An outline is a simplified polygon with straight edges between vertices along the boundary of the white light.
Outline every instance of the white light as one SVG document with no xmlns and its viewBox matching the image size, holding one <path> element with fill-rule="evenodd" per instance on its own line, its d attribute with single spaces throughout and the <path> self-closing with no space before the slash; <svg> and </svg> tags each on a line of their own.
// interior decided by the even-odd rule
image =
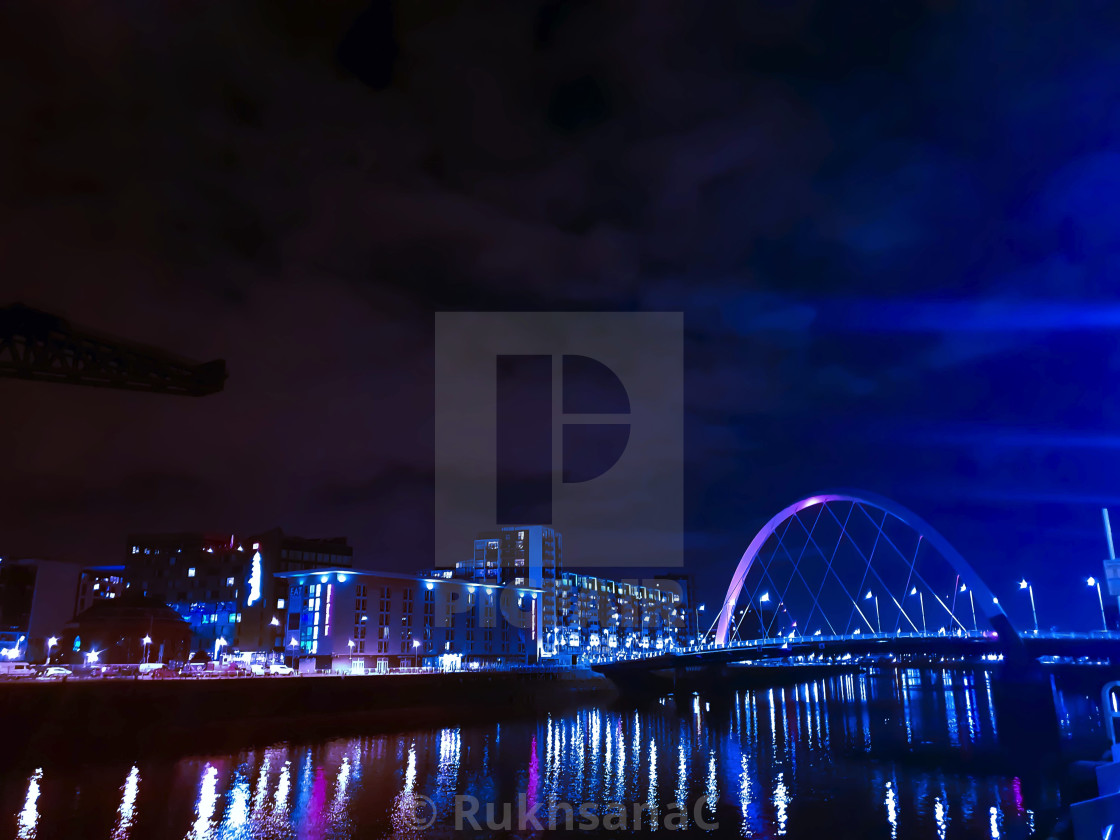
<svg viewBox="0 0 1120 840">
<path fill-rule="evenodd" d="M 290 639 L 289 646 L 295 647 L 298 645 L 298 641 L 294 636 Z"/>
<path fill-rule="evenodd" d="M 251 572 L 248 583 L 250 591 L 246 604 L 249 607 L 261 598 L 262 566 L 262 559 L 260 553 L 256 552 L 253 557 L 252 561 Z"/>
<path fill-rule="evenodd" d="M 917 594 L 917 590 L 916 586 L 914 587 L 913 587 L 909 594 L 912 595 Z"/>
<path fill-rule="evenodd" d="M 760 603 L 766 603 L 770 601 L 770 597 L 768 592 L 764 592 L 760 598 Z"/>
<path fill-rule="evenodd" d="M 58 638 L 53 636 L 48 639 L 48 648 L 53 648 L 51 647 L 58 645 Z"/>
<path fill-rule="evenodd" d="M 1019 588 L 1022 589 L 1027 589 L 1029 585 L 1027 581 L 1024 579 L 1019 582 Z"/>
<path fill-rule="evenodd" d="M 97 662 L 99 657 L 99 652 L 95 650 L 92 650 L 87 653 L 87 662 L 92 663 Z"/>
<path fill-rule="evenodd" d="M 414 649 L 419 647 L 420 645 L 421 644 L 419 640 L 414 640 L 412 644 L 412 645 Z"/>
<path fill-rule="evenodd" d="M 1087 585 L 1090 586 L 1094 586 L 1096 585 L 1096 581 L 1095 577 L 1090 576 L 1087 580 Z"/>
<path fill-rule="evenodd" d="M 352 640 L 348 640 L 347 645 L 348 643 L 348 647 L 352 650 L 356 643 Z"/>
<path fill-rule="evenodd" d="M 871 591 L 869 590 L 864 597 L 864 600 L 867 600 L 872 599 L 873 596 Z"/>
<path fill-rule="evenodd" d="M 959 591 L 963 592 L 967 591 L 967 585 L 963 584 L 962 584 Z"/>
<path fill-rule="evenodd" d="M 425 585 L 426 589 L 430 591 L 434 588 L 434 583 L 430 581 L 429 581 L 425 583 Z"/>
<path fill-rule="evenodd" d="M 336 576 L 338 582 L 343 583 L 347 580 L 347 575 L 340 573 Z"/>
<path fill-rule="evenodd" d="M 274 627 L 276 627 L 280 626 L 280 622 L 278 618 L 279 617 L 274 616 L 271 620 L 270 625 Z"/>
<path fill-rule="evenodd" d="M 146 635 L 142 640 L 143 645 L 148 645 L 152 643 L 152 638 L 148 635 Z"/>
</svg>

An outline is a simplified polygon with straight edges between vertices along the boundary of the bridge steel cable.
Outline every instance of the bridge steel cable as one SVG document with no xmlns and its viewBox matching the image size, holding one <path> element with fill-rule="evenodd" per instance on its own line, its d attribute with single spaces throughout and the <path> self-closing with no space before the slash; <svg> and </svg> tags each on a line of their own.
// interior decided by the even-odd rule
<svg viewBox="0 0 1120 840">
<path fill-rule="evenodd" d="M 976 613 L 982 614 L 1002 640 L 1017 644 L 1021 639 L 994 595 L 964 557 L 922 517 L 892 500 L 865 491 L 845 490 L 816 494 L 795 502 L 772 517 L 752 540 L 735 569 L 717 619 L 715 642 L 725 647 L 752 610 L 759 612 L 760 631 L 768 638 L 780 616 L 787 615 L 796 635 L 798 620 L 787 612 L 786 599 L 795 580 L 800 580 L 812 602 L 800 625 L 802 637 L 808 632 L 810 622 L 819 615 L 834 636 L 862 632 L 876 634 L 903 632 L 904 622 L 913 633 L 929 633 L 927 610 L 948 614 L 950 630 L 969 631 L 957 613 L 956 593 L 961 585 L 970 591 L 969 603 Z M 953 594 L 943 598 L 919 568 L 919 553 L 924 545 L 935 551 L 954 573 Z M 845 536 L 863 565 L 855 590 L 832 568 Z M 905 586 L 894 592 L 875 563 L 877 551 L 892 554 L 906 567 Z M 848 617 L 846 626 L 840 627 L 820 604 L 826 583 L 839 587 Z M 849 533 L 856 510 L 876 531 L 869 551 L 865 551 Z M 919 537 L 913 554 L 904 551 L 888 531 L 893 518 Z M 826 565 L 820 583 L 811 582 L 801 570 L 803 559 L 811 545 L 813 555 Z M 830 552 L 813 536 L 827 515 L 841 534 Z M 878 595 L 874 595 L 874 605 L 862 603 L 873 598 L 870 584 L 899 612 L 890 630 L 884 628 Z M 781 551 L 793 569 L 783 584 L 771 574 L 771 567 Z M 804 535 L 805 542 L 797 556 L 784 544 L 795 524 Z M 748 604 L 736 615 L 736 607 L 751 572 L 756 571 L 754 589 L 748 592 Z M 769 601 L 771 591 L 777 599 L 768 624 L 756 604 Z M 814 507 L 819 507 L 810 527 L 798 515 Z M 851 504 L 842 520 L 830 505 Z M 764 553 L 773 537 L 778 545 Z M 906 607 L 911 595 L 919 602 Z M 882 517 L 874 516 L 868 510 L 877 511 Z M 920 618 L 910 614 L 920 609 Z"/>
</svg>

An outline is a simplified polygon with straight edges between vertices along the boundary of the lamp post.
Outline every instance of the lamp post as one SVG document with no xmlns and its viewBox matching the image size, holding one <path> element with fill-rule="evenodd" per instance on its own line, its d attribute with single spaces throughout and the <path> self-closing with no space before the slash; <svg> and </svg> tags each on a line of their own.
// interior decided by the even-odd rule
<svg viewBox="0 0 1120 840">
<path fill-rule="evenodd" d="M 289 647 L 292 648 L 292 667 L 294 668 L 297 661 L 297 656 L 296 651 L 298 648 L 299 643 L 296 637 L 292 636 L 290 640 Z"/>
<path fill-rule="evenodd" d="M 142 640 L 143 649 L 144 653 L 144 663 L 146 664 L 148 661 L 148 655 L 152 641 L 150 635 L 145 635 Z"/>
<path fill-rule="evenodd" d="M 914 595 L 917 594 L 919 598 L 922 620 L 922 631 L 924 635 L 927 631 L 926 616 L 924 608 L 924 593 L 918 590 L 916 586 L 911 589 L 910 595 Z"/>
<path fill-rule="evenodd" d="M 1098 595 L 1098 599 L 1100 606 L 1102 622 L 1102 629 L 1106 632 L 1108 631 L 1108 627 L 1103 602 L 1103 598 L 1100 586 L 1100 582 L 1094 577 L 1089 577 L 1087 580 L 1087 584 L 1091 587 L 1095 587 Z"/>
<path fill-rule="evenodd" d="M 53 636 L 48 639 L 47 644 L 47 664 L 49 664 L 51 659 L 51 652 L 53 647 L 57 646 L 58 642 L 58 638 Z"/>
<path fill-rule="evenodd" d="M 968 591 L 970 600 L 970 603 L 973 621 L 973 628 L 974 632 L 978 632 L 978 628 L 975 609 L 974 596 L 972 591 L 965 584 L 962 584 L 959 591 L 963 592 Z"/>
<path fill-rule="evenodd" d="M 1019 582 L 1019 590 L 1027 590 L 1029 595 L 1031 606 L 1034 625 L 1034 631 L 1036 635 L 1038 635 L 1039 629 L 1034 597 L 1033 596 L 1033 587 L 1029 582 L 1024 579 Z"/>
<path fill-rule="evenodd" d="M 353 670 L 353 650 L 356 643 L 352 639 L 347 642 L 349 650 L 350 659 L 351 667 L 351 673 Z"/>
<path fill-rule="evenodd" d="M 699 613 L 705 611 L 705 604 L 700 604 L 695 608 L 696 628 L 696 632 L 695 636 L 697 644 L 702 645 L 706 640 L 706 630 L 701 637 Z"/>
<path fill-rule="evenodd" d="M 863 600 L 874 599 L 874 601 L 876 612 L 876 619 L 877 633 L 881 634 L 881 619 L 879 609 L 879 604 L 878 597 L 873 595 L 873 594 L 869 589 Z"/>
<path fill-rule="evenodd" d="M 228 644 L 224 637 L 220 637 L 215 641 L 214 660 L 217 663 L 219 657 L 220 648 Z"/>
</svg>

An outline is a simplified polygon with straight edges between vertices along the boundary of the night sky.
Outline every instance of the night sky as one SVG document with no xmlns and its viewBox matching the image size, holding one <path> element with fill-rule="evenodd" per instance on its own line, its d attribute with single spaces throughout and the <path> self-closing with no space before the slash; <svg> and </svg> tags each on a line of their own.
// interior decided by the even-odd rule
<svg viewBox="0 0 1120 840">
<path fill-rule="evenodd" d="M 7 2 L 0 14 L 0 305 L 20 300 L 92 328 L 199 359 L 226 358 L 231 374 L 224 393 L 199 400 L 0 381 L 0 553 L 120 560 L 128 531 L 283 529 L 307 536 L 348 535 L 363 566 L 411 571 L 450 558 L 432 558 L 433 313 L 448 310 L 674 310 L 686 315 L 686 562 L 716 600 L 755 530 L 785 504 L 825 487 L 863 487 L 921 512 L 971 560 L 1022 627 L 1030 611 L 1014 580 L 1032 578 L 1042 624 L 1096 626 L 1098 604 L 1083 582 L 1106 554 L 1099 507 L 1120 504 L 1120 343 L 1120 8 L 1113 3 L 796 2 L 403 2 L 362 13 L 363 2 L 55 2 Z"/>
</svg>

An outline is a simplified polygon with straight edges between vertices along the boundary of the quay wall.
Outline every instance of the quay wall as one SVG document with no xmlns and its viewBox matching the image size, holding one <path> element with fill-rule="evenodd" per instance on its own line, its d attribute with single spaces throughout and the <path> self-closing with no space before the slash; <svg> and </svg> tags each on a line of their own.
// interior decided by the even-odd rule
<svg viewBox="0 0 1120 840">
<path fill-rule="evenodd" d="M 608 680 L 590 671 L 576 669 L 555 671 L 430 673 L 389 675 L 156 679 L 105 679 L 9 682 L 0 684 L 0 719 L 5 720 L 4 752 L 10 760 L 66 759 L 77 754 L 132 755 L 141 752 L 197 752 L 229 746 L 343 735 L 372 728 L 401 728 L 449 725 L 466 720 L 531 715 L 553 708 L 612 697 L 615 691 Z"/>
</svg>

